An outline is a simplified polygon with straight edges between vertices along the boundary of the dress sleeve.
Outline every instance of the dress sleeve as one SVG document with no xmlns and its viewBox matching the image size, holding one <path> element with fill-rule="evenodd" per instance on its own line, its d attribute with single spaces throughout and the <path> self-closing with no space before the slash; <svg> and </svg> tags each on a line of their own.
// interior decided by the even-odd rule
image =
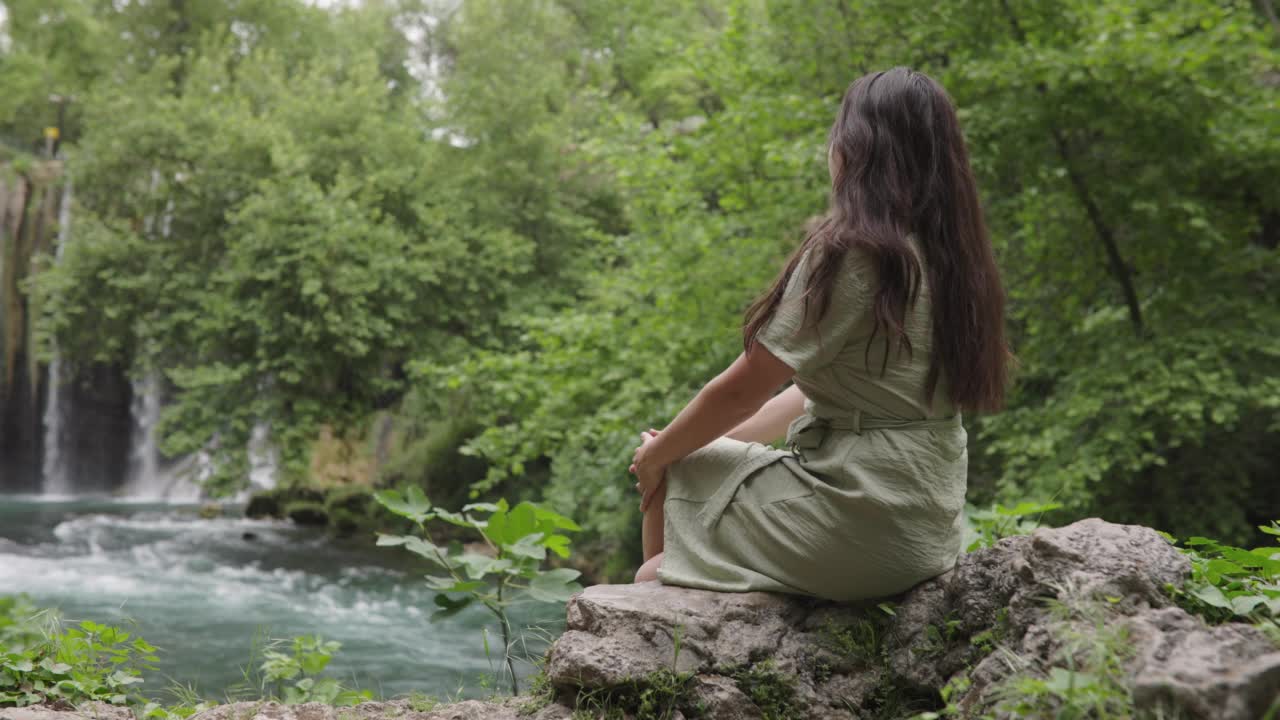
<svg viewBox="0 0 1280 720">
<path fill-rule="evenodd" d="M 831 362 L 846 344 L 870 308 L 870 295 L 867 291 L 866 271 L 854 256 L 854 251 L 848 252 L 833 285 L 827 312 L 816 324 L 806 316 L 804 293 L 810 271 L 809 264 L 814 251 L 807 251 L 792 274 L 774 316 L 759 331 L 756 340 L 798 374 L 807 374 Z M 818 311 L 816 301 L 809 304 L 811 314 Z"/>
</svg>

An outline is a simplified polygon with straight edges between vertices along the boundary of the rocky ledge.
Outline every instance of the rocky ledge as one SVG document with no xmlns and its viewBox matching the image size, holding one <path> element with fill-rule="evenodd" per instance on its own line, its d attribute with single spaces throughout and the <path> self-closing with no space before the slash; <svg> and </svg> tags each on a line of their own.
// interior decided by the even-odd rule
<svg viewBox="0 0 1280 720">
<path fill-rule="evenodd" d="M 443 720 L 614 717 L 741 719 L 756 718 L 909 718 L 926 712 L 949 717 L 1054 717 L 1065 704 L 1088 710 L 1087 715 L 1254 720 L 1280 708 L 1280 647 L 1256 627 L 1243 624 L 1210 626 L 1173 604 L 1167 588 L 1182 586 L 1191 570 L 1186 559 L 1155 531 L 1089 519 L 1058 529 L 1045 529 L 963 556 L 956 568 L 888 602 L 857 607 L 765 593 L 724 594 L 650 584 L 593 586 L 568 602 L 566 631 L 548 651 L 545 680 L 539 695 L 489 703 L 470 701 L 422 713 L 402 702 L 372 703 L 349 709 L 312 705 L 286 707 L 271 703 L 240 703 L 207 710 L 198 720 Z M 17 715 L 0 710 L 0 720 L 68 720 Z"/>
</svg>

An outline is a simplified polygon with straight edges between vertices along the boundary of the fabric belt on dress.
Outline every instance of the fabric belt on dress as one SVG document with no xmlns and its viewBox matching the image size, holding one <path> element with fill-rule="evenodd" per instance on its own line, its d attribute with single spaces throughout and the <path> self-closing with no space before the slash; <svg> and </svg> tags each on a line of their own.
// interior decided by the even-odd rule
<svg viewBox="0 0 1280 720">
<path fill-rule="evenodd" d="M 804 414 L 790 424 L 786 438 L 787 445 L 796 457 L 803 460 L 802 450 L 819 448 L 831 429 L 850 431 L 860 435 L 865 430 L 872 430 L 949 428 L 961 425 L 960 413 L 946 418 L 909 420 L 888 418 L 867 417 L 859 410 L 854 410 L 850 415 L 827 418 Z M 739 488 L 754 472 L 776 461 L 778 456 L 768 453 L 763 453 L 744 465 L 710 497 L 698 516 L 702 523 L 709 529 L 714 527 L 728 507 Z"/>
</svg>

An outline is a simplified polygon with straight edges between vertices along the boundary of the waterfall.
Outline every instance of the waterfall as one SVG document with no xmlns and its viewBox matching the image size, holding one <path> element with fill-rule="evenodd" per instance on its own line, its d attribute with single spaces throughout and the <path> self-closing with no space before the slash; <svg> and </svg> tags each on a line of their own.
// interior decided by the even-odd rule
<svg viewBox="0 0 1280 720">
<path fill-rule="evenodd" d="M 72 488 L 64 457 L 65 444 L 64 421 L 65 405 L 63 398 L 62 362 L 55 344 L 53 359 L 47 370 L 47 389 L 46 406 L 43 416 L 44 434 L 42 466 L 42 490 L 45 495 L 71 495 Z M 66 247 L 71 238 L 71 226 L 72 180 L 68 173 L 64 186 L 58 213 L 58 233 L 55 254 L 55 264 L 61 261 Z"/>
<path fill-rule="evenodd" d="M 158 429 L 167 391 L 161 375 L 153 373 L 140 380 L 129 381 L 117 367 L 102 365 L 72 366 L 61 358 L 56 345 L 47 372 L 45 404 L 42 416 L 43 456 L 38 459 L 40 470 L 39 491 L 50 498 L 111 494 L 134 500 L 177 502 L 197 502 L 203 497 L 202 483 L 214 474 L 218 441 L 216 437 L 202 450 L 180 458 L 166 459 L 160 451 Z M 274 488 L 279 464 L 278 450 L 270 444 L 270 427 L 265 421 L 255 424 L 248 446 L 250 491 Z M 60 200 L 54 263 L 60 263 L 71 238 L 72 183 L 68 174 Z M 157 230 L 166 237 L 171 231 L 173 208 L 171 200 L 160 215 L 146 218 L 146 231 Z M 159 181 L 159 174 L 152 174 L 153 192 Z"/>
<path fill-rule="evenodd" d="M 254 426 L 248 445 L 248 451 L 250 464 L 249 479 L 249 491 L 274 489 L 277 481 L 279 457 L 277 448 L 269 444 L 270 432 L 270 427 L 267 423 L 260 421 Z"/>
<path fill-rule="evenodd" d="M 202 456 L 207 457 L 206 453 L 197 453 L 175 462 L 166 462 L 160 453 L 157 429 L 162 409 L 162 390 L 158 375 L 150 374 L 142 381 L 134 381 L 132 411 L 134 425 L 132 435 L 129 465 L 123 494 L 132 499 L 178 502 L 194 502 L 200 499 L 202 493 L 197 481 L 207 468 L 207 463 L 201 463 Z"/>
<path fill-rule="evenodd" d="M 61 359 L 56 353 L 48 369 L 47 380 L 48 386 L 46 408 L 43 416 L 44 432 L 44 455 L 42 459 L 42 490 L 45 495 L 60 496 L 71 495 L 72 489 L 66 466 L 63 460 L 63 414 L 61 364 Z"/>
</svg>

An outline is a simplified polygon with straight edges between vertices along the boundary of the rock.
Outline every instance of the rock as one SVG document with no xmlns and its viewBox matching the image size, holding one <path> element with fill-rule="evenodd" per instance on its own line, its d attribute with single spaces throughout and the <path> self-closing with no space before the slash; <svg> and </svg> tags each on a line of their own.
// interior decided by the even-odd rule
<svg viewBox="0 0 1280 720">
<path fill-rule="evenodd" d="M 199 509 L 198 514 L 201 519 L 215 519 L 222 516 L 222 507 L 220 503 L 214 502 L 209 502 L 202 505 Z"/>
<path fill-rule="evenodd" d="M 1134 645 L 1138 649 L 1132 682 L 1135 704 L 1141 707 L 1177 709 L 1193 717 L 1261 718 L 1271 703 L 1280 701 L 1280 649 L 1251 627 L 1237 624 L 1206 627 L 1197 619 L 1174 607 L 1129 618 L 1125 624 Z"/>
<path fill-rule="evenodd" d="M 693 690 L 693 705 L 707 707 L 707 711 L 704 717 L 708 720 L 762 720 L 763 716 L 761 709 L 729 678 L 713 675 L 698 675 L 695 679 L 695 686 Z"/>
<path fill-rule="evenodd" d="M 252 519 L 278 517 L 280 513 L 280 502 L 278 497 L 273 491 L 252 494 L 244 510 L 245 516 Z"/>
<path fill-rule="evenodd" d="M 74 710 L 59 710 L 44 706 L 35 706 L 20 708 L 0 708 L 0 720 L 134 720 L 134 715 L 128 707 L 113 705 L 102 702 L 90 702 L 82 705 Z"/>
<path fill-rule="evenodd" d="M 1280 696 L 1280 649 L 1252 625 L 1232 624 L 1211 627 L 1173 604 L 1165 587 L 1183 585 L 1191 569 L 1185 557 L 1152 529 L 1088 520 L 1001 541 L 996 546 L 962 556 L 956 567 L 894 599 L 891 615 L 872 604 L 844 605 L 793 596 L 715 593 L 650 583 L 592 586 L 572 599 L 567 608 L 567 630 L 548 651 L 547 676 L 569 706 L 577 694 L 613 693 L 622 699 L 669 682 L 670 672 L 691 675 L 680 709 L 714 718 L 802 717 L 873 718 L 890 703 L 916 710 L 943 709 L 939 690 L 954 680 L 960 683 L 950 699 L 972 715 L 1015 716 L 1002 702 L 1001 685 L 1016 672 L 1035 679 L 1087 666 L 1089 647 L 1111 647 L 1110 664 L 1096 670 L 1126 703 L 1131 691 L 1135 711 L 1213 720 L 1255 720 Z M 1052 716 L 1057 697 L 1046 694 L 1044 711 Z"/>
<path fill-rule="evenodd" d="M 322 504 L 310 501 L 295 501 L 287 504 L 283 510 L 284 516 L 296 524 L 306 526 L 325 526 L 328 522 L 328 517 Z"/>
<path fill-rule="evenodd" d="M 830 637 L 831 630 L 866 623 L 867 607 L 836 606 L 815 600 L 764 593 L 717 593 L 650 583 L 630 585 L 597 585 L 572 598 L 567 609 L 567 630 L 548 652 L 547 679 L 564 690 L 616 689 L 639 683 L 665 670 L 698 674 L 692 698 L 706 702 L 708 717 L 743 718 L 763 717 L 742 689 L 743 684 L 774 683 L 793 694 L 794 710 L 829 718 L 850 717 L 844 708 L 846 701 L 860 702 L 864 697 L 845 697 L 842 692 L 865 693 L 872 688 L 851 678 L 816 677 L 816 668 L 849 663 L 829 648 L 839 640 Z"/>
<path fill-rule="evenodd" d="M 1019 637 L 1045 616 L 1045 598 L 1121 598 L 1127 609 L 1164 607 L 1172 603 L 1162 588 L 1168 584 L 1181 586 L 1191 571 L 1187 559 L 1152 529 L 1117 525 L 1090 518 L 1062 528 L 1038 530 L 1030 536 L 1004 539 L 995 547 L 963 555 L 954 569 L 909 591 L 897 606 L 894 627 L 896 649 L 890 654 L 889 665 L 901 679 L 919 690 L 937 689 L 974 659 L 980 650 L 967 643 L 950 643 L 939 649 L 936 633 L 964 639 L 985 632 L 1006 637 Z M 935 657 L 932 663 L 919 663 L 920 655 Z"/>
</svg>

